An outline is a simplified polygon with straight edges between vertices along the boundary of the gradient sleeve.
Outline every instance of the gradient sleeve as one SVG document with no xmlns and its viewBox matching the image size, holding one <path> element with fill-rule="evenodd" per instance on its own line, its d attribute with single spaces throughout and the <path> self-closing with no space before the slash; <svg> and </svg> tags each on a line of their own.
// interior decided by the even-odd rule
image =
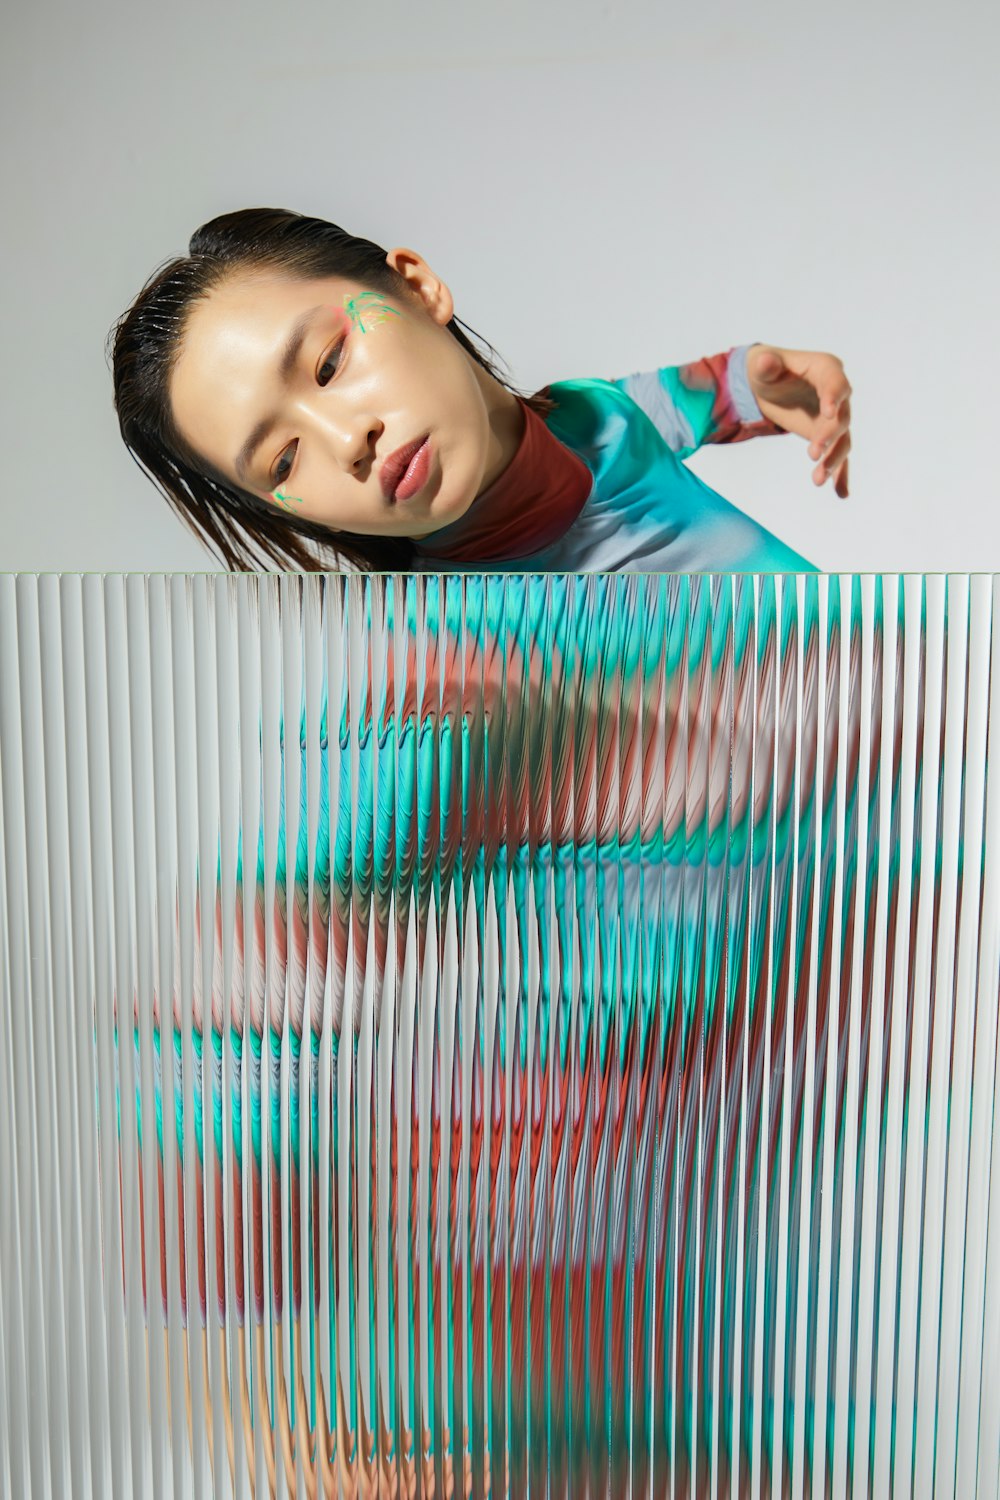
<svg viewBox="0 0 1000 1500">
<path fill-rule="evenodd" d="M 648 415 L 672 451 L 683 459 L 706 443 L 736 442 L 759 436 L 783 434 L 784 430 L 763 416 L 750 387 L 747 370 L 747 356 L 752 345 L 740 345 L 728 351 L 690 363 L 622 377 L 610 382 L 626 393 Z"/>
</svg>

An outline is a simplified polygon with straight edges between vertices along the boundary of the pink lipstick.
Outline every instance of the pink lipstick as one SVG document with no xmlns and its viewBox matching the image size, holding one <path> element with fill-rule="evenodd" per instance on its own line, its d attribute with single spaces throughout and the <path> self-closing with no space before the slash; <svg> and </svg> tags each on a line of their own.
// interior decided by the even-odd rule
<svg viewBox="0 0 1000 1500">
<path fill-rule="evenodd" d="M 388 501 L 406 500 L 416 493 L 427 481 L 430 463 L 430 449 L 428 434 L 398 449 L 384 460 L 380 472 L 380 479 L 383 492 Z"/>
<path fill-rule="evenodd" d="M 429 440 L 425 440 L 411 459 L 402 477 L 396 486 L 395 497 L 396 501 L 404 501 L 416 495 L 425 485 L 429 475 L 431 451 Z"/>
</svg>

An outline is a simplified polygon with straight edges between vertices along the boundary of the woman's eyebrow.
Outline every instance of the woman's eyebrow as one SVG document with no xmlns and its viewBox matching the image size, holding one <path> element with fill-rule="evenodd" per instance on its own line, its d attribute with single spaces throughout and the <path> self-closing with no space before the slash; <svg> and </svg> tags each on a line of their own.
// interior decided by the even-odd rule
<svg viewBox="0 0 1000 1500">
<path fill-rule="evenodd" d="M 302 346 L 310 330 L 313 320 L 317 314 L 327 310 L 329 304 L 320 304 L 310 309 L 299 318 L 293 327 L 279 363 L 279 372 L 282 382 L 286 383 L 299 357 Z M 243 483 L 248 482 L 248 471 L 257 449 L 269 435 L 275 424 L 275 417 L 271 415 L 258 422 L 237 455 L 234 464 L 235 471 Z"/>
</svg>

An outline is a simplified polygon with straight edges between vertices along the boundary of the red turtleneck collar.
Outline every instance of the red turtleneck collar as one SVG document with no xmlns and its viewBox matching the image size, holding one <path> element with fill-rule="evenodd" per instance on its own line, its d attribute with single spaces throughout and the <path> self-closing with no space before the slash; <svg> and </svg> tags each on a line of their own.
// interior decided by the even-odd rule
<svg viewBox="0 0 1000 1500">
<path fill-rule="evenodd" d="M 518 396 L 525 420 L 521 441 L 510 464 L 487 489 L 478 495 L 462 518 L 413 542 L 416 554 L 446 561 L 471 561 L 477 564 L 529 556 L 559 539 L 579 515 L 591 493 L 594 478 L 586 463 L 556 438 L 543 419 Z"/>
</svg>

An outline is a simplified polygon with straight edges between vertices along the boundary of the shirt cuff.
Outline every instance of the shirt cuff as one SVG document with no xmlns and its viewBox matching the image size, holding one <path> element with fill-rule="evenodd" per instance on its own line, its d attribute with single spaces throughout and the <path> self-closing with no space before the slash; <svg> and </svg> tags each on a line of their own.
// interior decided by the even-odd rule
<svg viewBox="0 0 1000 1500">
<path fill-rule="evenodd" d="M 748 354 L 752 344 L 734 347 L 728 355 L 727 374 L 730 395 L 734 411 L 742 422 L 754 423 L 766 420 L 752 392 L 747 371 Z"/>
</svg>

